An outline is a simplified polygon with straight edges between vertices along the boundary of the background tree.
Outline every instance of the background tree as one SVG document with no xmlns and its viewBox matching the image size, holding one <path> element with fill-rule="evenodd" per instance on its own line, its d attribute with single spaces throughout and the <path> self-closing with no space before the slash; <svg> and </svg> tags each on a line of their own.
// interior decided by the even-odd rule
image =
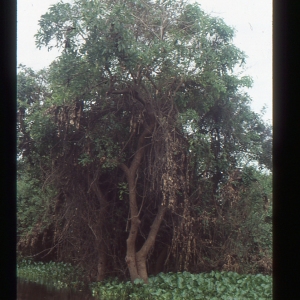
<svg viewBox="0 0 300 300">
<path fill-rule="evenodd" d="M 52 6 L 39 22 L 40 28 L 36 36 L 37 47 L 60 47 L 64 49 L 47 71 L 47 96 L 20 118 L 20 133 L 23 122 L 27 124 L 27 135 L 32 145 L 28 153 L 22 153 L 22 161 L 31 160 L 38 170 L 32 175 L 34 179 L 42 171 L 41 185 L 57 192 L 48 205 L 52 207 L 53 241 L 59 259 L 70 260 L 83 265 L 91 275 L 93 270 L 100 281 L 112 270 L 125 275 L 128 267 L 131 281 L 140 278 L 147 282 L 149 271 L 154 273 L 173 264 L 177 270 L 189 270 L 193 264 L 198 271 L 203 267 L 203 256 L 216 260 L 216 251 L 202 251 L 207 240 L 225 250 L 228 239 L 240 239 L 239 234 L 232 238 L 232 233 L 243 221 L 239 217 L 233 227 L 232 215 L 239 216 L 244 207 L 239 199 L 244 199 L 251 206 L 251 197 L 246 195 L 250 188 L 241 182 L 242 188 L 236 194 L 232 191 L 232 177 L 236 170 L 256 161 L 262 167 L 271 168 L 271 129 L 249 107 L 250 100 L 242 88 L 251 86 L 251 78 L 238 76 L 235 70 L 244 64 L 246 56 L 231 43 L 235 32 L 220 19 L 207 16 L 198 5 L 180 1 L 93 1 L 77 0 L 70 4 L 61 2 Z M 198 228 L 202 221 L 219 238 L 207 239 L 204 227 Z M 214 223 L 225 219 L 227 225 L 220 234 Z M 64 48 L 66 38 L 64 32 L 67 27 L 74 28 L 68 34 L 68 48 Z M 250 208 L 245 214 L 246 219 L 253 213 Z M 219 267 L 213 262 L 205 267 Z M 21 88 L 20 97 L 26 94 Z M 246 168 L 241 174 L 247 174 Z"/>
</svg>

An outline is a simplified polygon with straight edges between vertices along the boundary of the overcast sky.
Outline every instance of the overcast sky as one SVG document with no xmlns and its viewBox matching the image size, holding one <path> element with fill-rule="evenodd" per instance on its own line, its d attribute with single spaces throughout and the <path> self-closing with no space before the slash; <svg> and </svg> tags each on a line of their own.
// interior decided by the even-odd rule
<svg viewBox="0 0 300 300">
<path fill-rule="evenodd" d="M 219 17 L 223 18 L 226 24 L 236 28 L 236 36 L 233 43 L 239 48 L 245 52 L 248 57 L 246 61 L 247 65 L 244 74 L 252 77 L 254 81 L 253 87 L 247 91 L 253 100 L 252 105 L 252 109 L 258 113 L 265 104 L 268 106 L 265 116 L 265 120 L 272 120 L 272 0 L 198 0 L 203 10 L 213 16 Z M 38 29 L 38 21 L 41 15 L 47 12 L 49 6 L 58 2 L 58 0 L 17 0 L 18 7 L 17 16 L 18 20 L 17 43 L 17 62 L 23 64 L 36 70 L 46 67 L 60 54 L 55 48 L 49 52 L 44 48 L 40 50 L 36 49 L 35 44 L 34 35 Z"/>
</svg>

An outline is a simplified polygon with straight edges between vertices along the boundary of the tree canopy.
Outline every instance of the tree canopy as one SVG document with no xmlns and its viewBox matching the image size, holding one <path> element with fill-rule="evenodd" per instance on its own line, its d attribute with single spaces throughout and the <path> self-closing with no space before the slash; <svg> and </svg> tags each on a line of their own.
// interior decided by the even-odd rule
<svg viewBox="0 0 300 300">
<path fill-rule="evenodd" d="M 158 272 L 171 261 L 177 270 L 199 270 L 207 268 L 230 268 L 237 252 L 244 253 L 236 265 L 253 251 L 254 244 L 247 246 L 249 236 L 238 246 L 228 246 L 228 240 L 237 245 L 239 237 L 238 227 L 247 220 L 252 235 L 263 232 L 252 224 L 258 210 L 263 210 L 264 194 L 270 194 L 270 189 L 257 182 L 258 176 L 266 176 L 264 181 L 268 182 L 267 175 L 261 175 L 252 164 L 272 171 L 271 152 L 272 134 L 270 125 L 264 123 L 260 115 L 250 110 L 250 99 L 243 89 L 251 87 L 252 79 L 238 74 L 245 64 L 246 55 L 232 44 L 234 30 L 221 19 L 211 17 L 202 11 L 200 5 L 184 1 L 116 0 L 75 0 L 69 3 L 60 2 L 50 7 L 47 13 L 41 16 L 36 41 L 37 47 L 60 48 L 62 53 L 48 68 L 37 73 L 22 65 L 18 77 L 18 111 L 20 203 L 28 198 L 28 191 L 35 185 L 36 197 L 44 200 L 43 213 L 36 215 L 33 231 L 18 243 L 25 249 L 31 239 L 42 233 L 48 232 L 50 248 L 60 259 L 72 261 L 83 266 L 101 280 L 110 273 L 129 274 L 132 280 L 140 278 L 147 282 L 149 273 Z M 217 262 L 218 248 L 224 250 Z"/>
</svg>

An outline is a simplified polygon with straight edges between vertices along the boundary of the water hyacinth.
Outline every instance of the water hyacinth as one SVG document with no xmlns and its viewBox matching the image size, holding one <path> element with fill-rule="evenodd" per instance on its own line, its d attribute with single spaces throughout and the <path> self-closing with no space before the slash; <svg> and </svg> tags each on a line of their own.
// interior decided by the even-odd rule
<svg viewBox="0 0 300 300">
<path fill-rule="evenodd" d="M 18 263 L 17 274 L 18 277 L 34 282 L 47 285 L 53 286 L 59 289 L 63 288 L 72 287 L 79 287 L 83 285 L 82 279 L 80 273 L 80 271 L 70 264 L 66 263 L 56 263 L 52 262 L 46 263 L 38 262 L 34 262 L 30 260 L 23 260 Z"/>
<path fill-rule="evenodd" d="M 242 275 L 232 272 L 213 272 L 210 273 L 192 274 L 187 272 L 179 273 L 169 273 L 165 274 L 161 273 L 154 277 L 150 277 L 148 285 L 142 283 L 142 281 L 136 280 L 133 285 L 129 282 L 121 283 L 114 281 L 102 283 L 95 283 L 92 287 L 94 295 L 100 298 L 111 299 L 167 299 L 171 300 L 192 299 L 243 299 L 247 296 L 247 299 L 272 299 L 272 277 L 259 274 L 257 275 Z"/>
<path fill-rule="evenodd" d="M 89 287 L 94 297 L 101 299 L 116 300 L 164 299 L 169 300 L 196 299 L 222 299 L 226 300 L 233 299 L 272 299 L 272 277 L 260 274 L 254 275 L 244 274 L 240 274 L 233 272 L 217 272 L 213 271 L 209 273 L 192 274 L 188 272 L 168 273 L 160 273 L 156 276 L 149 276 L 149 284 L 145 284 L 139 279 L 135 280 L 133 284 L 129 281 L 123 282 L 116 278 L 112 278 L 99 282 L 90 283 Z M 44 284 L 51 285 L 58 289 L 69 287 L 80 289 L 84 285 L 80 276 L 80 271 L 70 264 L 52 262 L 48 263 L 34 262 L 26 260 L 21 260 L 18 265 L 18 277 L 31 281 Z"/>
</svg>

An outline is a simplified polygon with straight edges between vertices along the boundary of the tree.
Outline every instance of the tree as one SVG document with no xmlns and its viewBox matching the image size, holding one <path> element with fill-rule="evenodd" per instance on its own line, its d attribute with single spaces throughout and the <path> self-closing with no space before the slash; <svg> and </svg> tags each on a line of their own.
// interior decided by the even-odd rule
<svg viewBox="0 0 300 300">
<path fill-rule="evenodd" d="M 117 0 L 105 1 L 74 0 L 71 4 L 61 2 L 52 6 L 39 20 L 40 29 L 36 35 L 36 46 L 59 47 L 64 49 L 48 70 L 48 82 L 51 93 L 30 115 L 30 138 L 35 147 L 27 157 L 34 157 L 41 164 L 45 177 L 44 185 L 51 185 L 57 189 L 57 205 L 61 208 L 54 211 L 61 229 L 58 240 L 70 241 L 77 231 L 76 249 L 98 259 L 98 281 L 105 276 L 109 250 L 117 233 L 112 228 L 111 220 L 126 223 L 126 207 L 129 211 L 130 230 L 126 242 L 126 262 L 132 282 L 138 278 L 148 281 L 147 259 L 151 253 L 163 222 L 171 229 L 173 250 L 181 244 L 183 253 L 191 251 L 193 219 L 191 211 L 202 181 L 207 182 L 207 199 L 200 205 L 205 206 L 205 201 L 215 201 L 222 183 L 228 180 L 230 172 L 249 161 L 257 161 L 263 166 L 270 167 L 269 143 L 270 131 L 257 114 L 251 112 L 249 105 L 250 100 L 241 88 L 251 86 L 251 78 L 239 77 L 234 70 L 245 63 L 245 54 L 232 44 L 234 30 L 226 25 L 222 19 L 210 17 L 203 12 L 198 4 L 190 4 L 184 1 Z M 83 240 L 93 240 L 97 254 L 91 254 L 91 245 L 85 247 L 79 243 Z M 68 48 L 64 47 L 66 39 L 65 32 L 68 27 L 73 28 L 68 34 Z M 121 207 L 120 218 L 116 220 L 115 206 Z M 39 122 L 43 123 L 46 127 L 41 128 Z"/>
</svg>

